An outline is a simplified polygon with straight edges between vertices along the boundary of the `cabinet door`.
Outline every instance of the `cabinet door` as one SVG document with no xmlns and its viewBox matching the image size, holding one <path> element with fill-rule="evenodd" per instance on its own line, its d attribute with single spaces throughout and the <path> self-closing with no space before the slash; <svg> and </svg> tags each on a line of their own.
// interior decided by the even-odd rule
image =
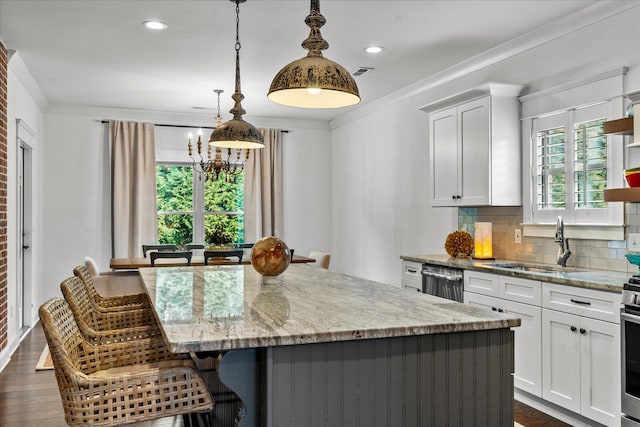
<svg viewBox="0 0 640 427">
<path fill-rule="evenodd" d="M 574 315 L 542 308 L 542 372 L 543 398 L 551 402 L 575 412 L 580 413 L 581 408 L 580 397 L 580 362 L 581 350 L 580 346 L 579 317 Z"/>
<path fill-rule="evenodd" d="M 582 372 L 581 395 L 582 404 L 581 409 L 582 415 L 608 426 L 619 425 L 621 403 L 620 392 L 620 338 L 619 325 L 612 323 L 586 318 L 581 318 L 581 327 L 580 331 L 582 352 L 581 367 Z"/>
<path fill-rule="evenodd" d="M 432 206 L 452 206 L 457 205 L 457 196 L 461 194 L 458 185 L 458 146 L 457 123 L 457 109 L 455 107 L 434 113 L 430 116 L 431 151 L 430 153 L 431 157 L 430 162 L 432 177 Z"/>
<path fill-rule="evenodd" d="M 418 292 L 422 292 L 422 277 L 421 272 L 422 268 L 422 264 L 415 262 L 403 260 L 402 263 L 402 271 L 401 284 L 403 288 L 410 289 Z"/>
<path fill-rule="evenodd" d="M 542 377 L 541 320 L 541 307 L 509 301 L 502 300 L 499 307 L 503 308 L 505 313 L 521 318 L 521 326 L 513 328 L 515 337 L 514 357 L 514 386 L 538 397 L 542 397 Z"/>
<path fill-rule="evenodd" d="M 458 106 L 458 137 L 460 141 L 461 151 L 459 155 L 458 180 L 461 184 L 461 198 L 459 204 L 463 206 L 486 205 L 491 203 L 490 189 L 491 185 L 491 154 L 490 97 L 486 97 Z"/>
</svg>

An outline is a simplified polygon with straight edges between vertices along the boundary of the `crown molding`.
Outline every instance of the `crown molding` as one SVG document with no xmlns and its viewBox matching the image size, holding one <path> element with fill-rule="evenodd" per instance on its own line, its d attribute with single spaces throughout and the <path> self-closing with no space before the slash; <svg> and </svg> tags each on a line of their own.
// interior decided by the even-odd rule
<svg viewBox="0 0 640 427">
<path fill-rule="evenodd" d="M 21 58 L 20 53 L 14 50 L 11 56 L 11 61 L 8 67 L 9 71 L 13 73 L 30 95 L 41 111 L 44 112 L 47 110 L 49 104 L 45 96 Z"/>
<path fill-rule="evenodd" d="M 399 103 L 436 87 L 455 80 L 519 54 L 545 44 L 598 22 L 640 6 L 640 2 L 607 0 L 598 2 L 580 11 L 544 25 L 466 60 L 425 78 L 382 98 L 352 110 L 330 121 L 330 127 L 334 129 L 353 121 L 395 104 Z"/>
</svg>

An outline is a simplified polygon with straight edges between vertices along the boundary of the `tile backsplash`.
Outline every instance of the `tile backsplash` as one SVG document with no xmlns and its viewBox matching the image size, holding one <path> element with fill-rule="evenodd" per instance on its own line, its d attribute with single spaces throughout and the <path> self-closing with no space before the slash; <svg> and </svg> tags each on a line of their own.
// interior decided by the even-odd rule
<svg viewBox="0 0 640 427">
<path fill-rule="evenodd" d="M 505 259 L 524 262 L 555 264 L 558 250 L 558 244 L 554 242 L 554 235 L 547 238 L 522 236 L 522 244 L 515 244 L 514 231 L 517 227 L 522 229 L 523 213 L 523 207 L 479 207 L 475 208 L 458 208 L 458 229 L 467 231 L 474 236 L 474 222 L 491 222 L 493 231 L 493 255 L 498 259 Z M 614 241 L 583 239 L 570 239 L 570 247 L 572 254 L 567 263 L 569 267 L 589 268 L 613 271 L 627 272 L 631 274 L 638 274 L 638 268 L 627 262 L 623 255 L 627 252 L 626 241 Z M 625 203 L 625 237 L 629 232 L 634 233 L 640 232 L 640 204 Z"/>
</svg>

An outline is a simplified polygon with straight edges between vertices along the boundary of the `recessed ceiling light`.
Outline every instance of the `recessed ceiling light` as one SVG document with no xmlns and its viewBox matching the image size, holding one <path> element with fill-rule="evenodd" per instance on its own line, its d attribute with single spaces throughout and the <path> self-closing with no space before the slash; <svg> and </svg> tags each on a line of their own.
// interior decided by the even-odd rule
<svg viewBox="0 0 640 427">
<path fill-rule="evenodd" d="M 374 54 L 382 52 L 384 49 L 384 47 L 380 46 L 368 46 L 370 47 L 366 47 L 365 50 L 367 53 L 371 53 Z"/>
<path fill-rule="evenodd" d="M 148 29 L 153 30 L 161 31 L 167 29 L 168 25 L 165 23 L 161 21 L 155 20 L 146 20 L 142 22 L 142 26 Z"/>
</svg>

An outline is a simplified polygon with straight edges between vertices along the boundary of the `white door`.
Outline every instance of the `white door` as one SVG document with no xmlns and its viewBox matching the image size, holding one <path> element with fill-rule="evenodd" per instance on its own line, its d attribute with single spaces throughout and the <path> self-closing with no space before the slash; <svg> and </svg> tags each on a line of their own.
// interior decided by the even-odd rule
<svg viewBox="0 0 640 427">
<path fill-rule="evenodd" d="M 540 307 L 505 300 L 501 302 L 505 313 L 521 318 L 521 326 L 514 328 L 515 343 L 514 350 L 515 355 L 514 366 L 514 386 L 539 397 L 542 397 L 542 362 L 541 358 L 542 354 L 541 344 L 542 324 L 542 315 Z"/>
<path fill-rule="evenodd" d="M 491 183 L 491 160 L 490 97 L 485 97 L 458 106 L 458 137 L 461 151 L 459 155 L 460 161 L 458 168 L 458 181 L 461 185 L 461 197 L 460 204 L 464 206 L 479 205 L 488 205 L 491 201 L 490 193 Z"/>
<path fill-rule="evenodd" d="M 580 397 L 580 368 L 581 360 L 580 335 L 579 330 L 580 324 L 578 316 L 552 310 L 542 309 L 542 374 L 543 398 L 575 412 L 580 413 L 581 408 Z"/>
<path fill-rule="evenodd" d="M 34 134 L 22 119 L 17 119 L 17 191 L 18 195 L 17 212 L 17 246 L 16 250 L 17 256 L 17 290 L 16 294 L 17 320 L 17 329 L 19 334 L 26 332 L 32 324 L 33 315 L 31 270 L 32 260 L 31 254 L 32 222 L 32 145 Z"/>
<path fill-rule="evenodd" d="M 581 409 L 582 415 L 608 426 L 619 425 L 621 412 L 620 357 L 620 334 L 619 325 L 612 323 L 582 317 L 580 330 L 582 353 L 581 365 L 582 371 L 581 398 L 582 402 Z"/>
</svg>

